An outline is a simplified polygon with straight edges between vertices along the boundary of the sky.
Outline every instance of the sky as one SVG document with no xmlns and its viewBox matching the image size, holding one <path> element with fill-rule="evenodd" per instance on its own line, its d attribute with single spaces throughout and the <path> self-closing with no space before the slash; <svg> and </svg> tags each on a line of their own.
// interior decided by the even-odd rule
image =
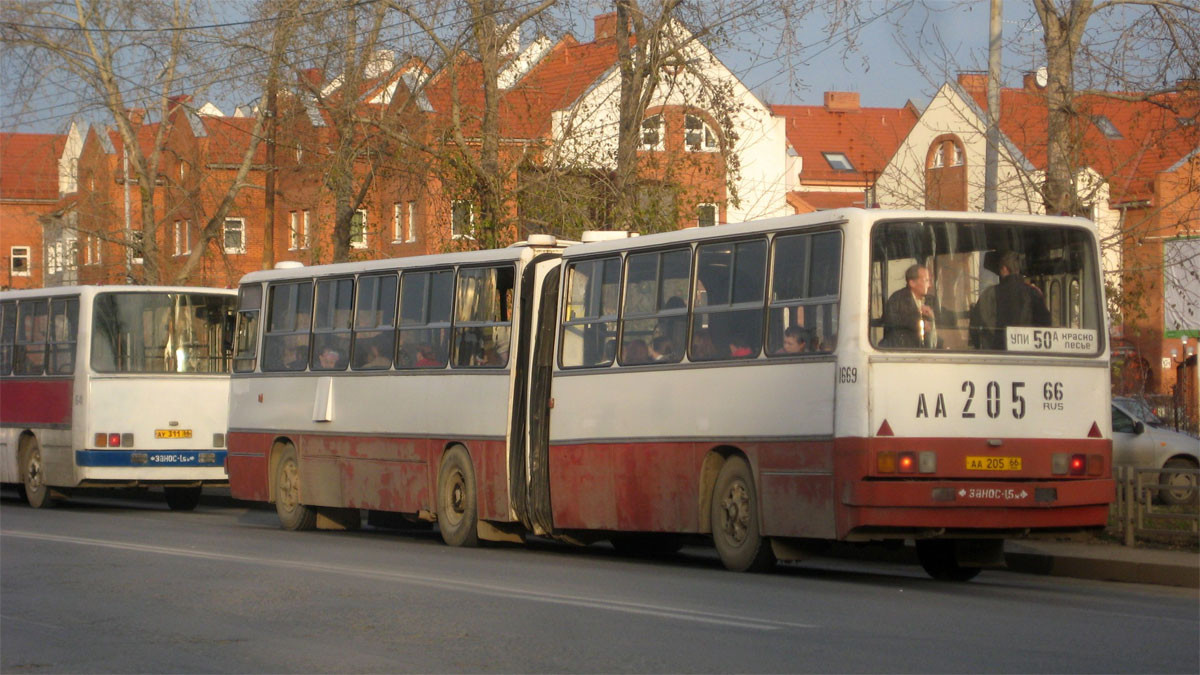
<svg viewBox="0 0 1200 675">
<path fill-rule="evenodd" d="M 790 49 L 781 48 L 780 28 L 759 23 L 740 29 L 733 27 L 730 44 L 714 46 L 719 58 L 739 76 L 748 88 L 768 103 L 820 105 L 826 90 L 859 91 L 863 106 L 900 107 L 910 100 L 922 109 L 942 82 L 959 70 L 984 70 L 987 58 L 988 3 L 930 0 L 914 3 L 903 13 L 881 14 L 887 6 L 880 0 L 864 0 L 857 5 L 866 25 L 858 34 L 854 49 L 846 51 L 851 43 L 844 32 L 828 36 L 828 25 L 823 16 L 805 17 L 797 34 L 799 45 Z M 43 95 L 32 111 L 21 113 L 14 105 L 11 77 L 0 77 L 0 130 L 49 133 L 64 131 L 73 110 L 69 91 Z M 1006 41 L 1021 37 L 1026 44 L 1040 32 L 1040 26 L 1031 21 L 1028 1 L 1007 0 L 1004 27 Z M 583 43 L 592 39 L 592 15 L 611 10 L 611 0 L 582 0 L 574 9 L 574 36 Z M 1005 86 L 1020 86 L 1020 72 L 1036 69 L 1036 50 L 1031 47 L 1004 54 Z M 14 65 L 12 53 L 0 46 L 0 61 L 6 74 Z M 216 103 L 229 115 L 234 105 L 246 101 L 217 99 Z M 918 54 L 919 67 L 912 64 L 905 48 Z M 102 115 L 92 115 L 88 121 L 108 122 Z M 525 41 L 532 39 L 532 31 L 526 31 Z M 216 0 L 232 3 L 242 0 Z"/>
</svg>

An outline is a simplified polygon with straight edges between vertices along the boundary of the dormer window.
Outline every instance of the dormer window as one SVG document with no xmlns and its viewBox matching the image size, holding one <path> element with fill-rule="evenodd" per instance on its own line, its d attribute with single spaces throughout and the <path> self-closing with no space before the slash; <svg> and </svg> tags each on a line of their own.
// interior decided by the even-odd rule
<svg viewBox="0 0 1200 675">
<path fill-rule="evenodd" d="M 663 149 L 663 135 L 662 131 L 663 123 L 663 118 L 661 114 L 648 117 L 642 121 L 641 138 L 641 150 L 656 151 Z"/>
<path fill-rule="evenodd" d="M 685 146 L 688 151 L 695 152 L 705 151 L 710 152 L 718 150 L 719 146 L 717 136 L 703 119 L 695 115 L 685 115 Z"/>
<path fill-rule="evenodd" d="M 936 149 L 930 165 L 931 168 L 941 168 L 945 166 L 944 149 L 943 145 L 939 144 Z"/>
<path fill-rule="evenodd" d="M 1122 135 L 1110 119 L 1103 115 L 1098 115 L 1093 117 L 1093 121 L 1097 128 L 1109 139 L 1123 139 Z"/>
<path fill-rule="evenodd" d="M 838 152 L 822 152 L 823 155 L 829 165 L 836 171 L 854 172 L 855 169 L 848 157 L 844 153 Z"/>
</svg>

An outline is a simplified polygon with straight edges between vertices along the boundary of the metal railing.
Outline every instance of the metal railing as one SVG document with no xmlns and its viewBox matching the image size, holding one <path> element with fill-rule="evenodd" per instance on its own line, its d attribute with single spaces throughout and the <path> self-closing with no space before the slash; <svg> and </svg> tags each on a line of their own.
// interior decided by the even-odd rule
<svg viewBox="0 0 1200 675">
<path fill-rule="evenodd" d="M 1197 502 L 1196 480 L 1200 480 L 1200 469 L 1146 469 L 1131 467 L 1113 467 L 1117 490 L 1116 499 L 1111 508 L 1110 529 L 1120 536 L 1126 546 L 1134 546 L 1137 538 L 1146 536 L 1180 538 L 1194 542 L 1200 538 L 1200 507 Z M 1163 479 L 1169 476 L 1193 476 L 1193 486 L 1189 497 L 1181 500 L 1183 504 L 1170 505 L 1162 503 L 1161 495 L 1169 489 L 1180 491 L 1180 487 L 1168 488 Z"/>
</svg>

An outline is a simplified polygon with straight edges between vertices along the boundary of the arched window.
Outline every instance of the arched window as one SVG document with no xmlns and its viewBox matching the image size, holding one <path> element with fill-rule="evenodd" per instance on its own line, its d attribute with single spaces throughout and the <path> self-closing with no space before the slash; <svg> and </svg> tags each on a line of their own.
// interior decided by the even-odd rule
<svg viewBox="0 0 1200 675">
<path fill-rule="evenodd" d="M 944 210 L 967 210 L 966 155 L 961 139 L 952 134 L 945 134 L 933 139 L 928 149 L 925 167 L 926 197 L 926 208 Z"/>
<path fill-rule="evenodd" d="M 707 151 L 712 152 L 719 150 L 719 143 L 718 136 L 706 122 L 700 116 L 688 114 L 685 118 L 685 146 L 688 151 L 695 152 Z"/>
</svg>

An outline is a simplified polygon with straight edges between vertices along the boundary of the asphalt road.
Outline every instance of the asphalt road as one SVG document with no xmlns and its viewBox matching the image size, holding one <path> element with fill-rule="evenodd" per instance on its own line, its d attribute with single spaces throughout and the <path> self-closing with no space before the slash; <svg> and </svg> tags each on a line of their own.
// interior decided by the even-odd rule
<svg viewBox="0 0 1200 675">
<path fill-rule="evenodd" d="M 710 550 L 695 548 L 661 562 L 623 558 L 602 544 L 583 549 L 548 543 L 455 549 L 443 546 L 435 533 L 403 534 L 382 531 L 297 533 L 278 530 L 273 511 L 203 506 L 194 513 L 171 513 L 160 502 L 81 498 L 53 510 L 34 511 L 6 492 L 0 506 L 0 669 L 5 673 L 82 672 L 790 672 L 1200 672 L 1200 608 L 1195 590 L 1097 582 L 986 571 L 967 585 L 929 581 L 917 567 L 875 562 L 818 559 L 784 567 L 772 575 L 738 575 L 723 570 Z"/>
</svg>

